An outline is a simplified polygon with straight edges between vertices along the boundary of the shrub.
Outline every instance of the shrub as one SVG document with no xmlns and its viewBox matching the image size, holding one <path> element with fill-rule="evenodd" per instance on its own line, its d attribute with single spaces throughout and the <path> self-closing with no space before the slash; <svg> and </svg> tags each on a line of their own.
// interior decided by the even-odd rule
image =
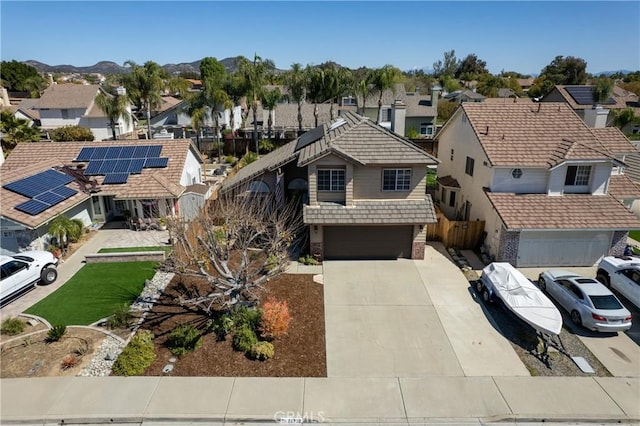
<svg viewBox="0 0 640 426">
<path fill-rule="evenodd" d="M 233 324 L 234 329 L 238 329 L 244 326 L 247 326 L 253 330 L 256 330 L 260 322 L 261 315 L 261 311 L 257 309 L 251 309 L 244 306 L 239 306 L 233 308 L 230 314 Z"/>
<path fill-rule="evenodd" d="M 68 355 L 62 359 L 61 366 L 62 370 L 66 370 L 74 367 L 79 364 L 80 359 L 78 356 L 74 355 Z"/>
<path fill-rule="evenodd" d="M 118 357 L 113 366 L 112 370 L 115 374 L 125 376 L 139 375 L 143 373 L 146 368 L 152 364 L 156 356 L 154 351 L 153 334 L 149 331 L 144 330 L 134 336 Z"/>
<path fill-rule="evenodd" d="M 238 161 L 236 157 L 231 155 L 229 155 L 225 157 L 224 158 L 225 163 L 227 163 L 232 167 L 234 167 L 236 165 Z"/>
<path fill-rule="evenodd" d="M 52 140 L 56 142 L 67 141 L 94 141 L 94 136 L 90 129 L 86 128 L 76 125 L 71 125 L 58 128 L 50 131 L 49 134 Z"/>
<path fill-rule="evenodd" d="M 249 354 L 251 358 L 263 361 L 269 359 L 273 357 L 275 352 L 273 344 L 269 342 L 264 341 L 260 341 L 252 347 Z"/>
<path fill-rule="evenodd" d="M 249 153 L 245 154 L 240 161 L 240 167 L 243 167 L 253 162 L 258 159 L 258 155 L 256 153 L 252 152 L 247 152 Z"/>
<path fill-rule="evenodd" d="M 181 325 L 172 331 L 167 339 L 166 344 L 172 354 L 177 356 L 181 356 L 187 353 L 195 351 L 195 350 L 202 345 L 201 336 L 198 331 L 191 325 Z"/>
<path fill-rule="evenodd" d="M 105 325 L 111 329 L 118 328 L 124 328 L 128 326 L 133 317 L 133 315 L 128 304 L 119 305 L 114 312 L 106 321 Z"/>
<path fill-rule="evenodd" d="M 244 352 L 248 352 L 258 343 L 258 339 L 253 329 L 247 325 L 243 325 L 237 329 L 234 335 L 233 341 L 233 345 L 234 349 Z"/>
<path fill-rule="evenodd" d="M 420 138 L 420 134 L 416 128 L 409 128 L 406 133 L 406 137 L 410 139 L 416 139 Z"/>
<path fill-rule="evenodd" d="M 229 314 L 223 314 L 214 319 L 211 327 L 214 333 L 220 338 L 224 341 L 224 337 L 232 332 L 234 327 L 234 322 Z"/>
<path fill-rule="evenodd" d="M 280 302 L 270 297 L 263 305 L 261 318 L 258 329 L 262 337 L 266 339 L 273 339 L 281 336 L 287 332 L 291 318 L 288 307 L 287 302 Z"/>
<path fill-rule="evenodd" d="M 274 150 L 275 146 L 272 141 L 271 141 L 267 139 L 264 139 L 260 140 L 258 145 L 259 149 L 259 151 L 266 153 L 268 153 Z"/>
<path fill-rule="evenodd" d="M 306 265 L 318 265 L 319 263 L 314 257 L 309 254 L 303 256 L 298 259 L 298 262 L 303 264 Z"/>
<path fill-rule="evenodd" d="M 56 342 L 60 340 L 66 333 L 66 326 L 64 325 L 55 325 L 48 331 L 47 335 L 47 339 L 45 339 L 49 342 Z"/>
<path fill-rule="evenodd" d="M 23 332 L 25 327 L 25 323 L 18 318 L 14 317 L 10 317 L 3 320 L 0 329 L 1 334 L 11 335 L 15 335 L 19 334 Z"/>
</svg>

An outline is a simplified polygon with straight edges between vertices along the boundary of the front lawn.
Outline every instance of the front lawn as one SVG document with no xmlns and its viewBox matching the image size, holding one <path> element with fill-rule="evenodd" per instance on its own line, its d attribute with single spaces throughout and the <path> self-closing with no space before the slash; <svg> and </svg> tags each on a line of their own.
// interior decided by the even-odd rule
<svg viewBox="0 0 640 426">
<path fill-rule="evenodd" d="M 629 231 L 629 237 L 635 240 L 640 242 L 640 230 L 632 230 L 634 231 Z"/>
<path fill-rule="evenodd" d="M 114 253 L 133 252 L 156 251 L 164 251 L 168 255 L 172 250 L 172 246 L 147 246 L 145 247 L 127 247 L 107 248 L 103 248 L 98 251 L 98 253 Z"/>
<path fill-rule="evenodd" d="M 111 315 L 117 308 L 125 303 L 130 304 L 138 297 L 145 285 L 145 280 L 153 278 L 157 262 L 146 261 L 138 262 L 99 263 L 85 265 L 65 284 L 49 296 L 27 309 L 25 313 L 39 316 L 44 318 L 52 324 L 75 325 L 88 325 L 100 319 Z"/>
</svg>

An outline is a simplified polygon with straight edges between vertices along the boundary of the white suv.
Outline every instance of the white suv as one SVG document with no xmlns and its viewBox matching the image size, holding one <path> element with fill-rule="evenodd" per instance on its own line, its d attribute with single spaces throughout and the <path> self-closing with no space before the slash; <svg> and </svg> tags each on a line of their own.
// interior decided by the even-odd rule
<svg viewBox="0 0 640 426">
<path fill-rule="evenodd" d="M 616 290 L 637 307 L 640 308 L 640 258 L 629 256 L 619 257 L 607 256 L 602 259 L 597 268 L 597 280 L 610 287 Z"/>
<path fill-rule="evenodd" d="M 10 256 L 0 255 L 0 265 L 1 269 L 0 284 L 0 300 L 3 300 L 15 294 L 40 281 L 43 284 L 47 285 L 53 283 L 57 278 L 58 274 L 55 267 L 59 260 L 47 251 L 28 251 L 22 253 Z"/>
</svg>

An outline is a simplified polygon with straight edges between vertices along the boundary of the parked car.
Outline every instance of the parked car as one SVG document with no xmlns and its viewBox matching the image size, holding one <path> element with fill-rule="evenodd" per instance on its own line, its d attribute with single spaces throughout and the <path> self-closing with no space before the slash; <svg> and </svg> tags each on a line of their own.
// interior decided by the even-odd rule
<svg viewBox="0 0 640 426">
<path fill-rule="evenodd" d="M 608 256 L 602 259 L 597 268 L 597 280 L 607 286 L 616 290 L 637 307 L 640 308 L 640 258 L 631 256 L 616 257 Z"/>
<path fill-rule="evenodd" d="M 632 324 L 632 315 L 621 303 L 615 295 L 601 283 L 592 278 L 588 278 L 565 270 L 548 270 L 539 275 L 538 284 L 540 288 L 551 296 L 565 309 L 569 312 L 572 320 L 576 325 L 581 325 L 590 330 L 602 332 L 615 332 L 628 330 Z"/>
<path fill-rule="evenodd" d="M 39 282 L 46 285 L 53 283 L 57 278 L 58 275 L 56 267 L 58 260 L 53 254 L 47 251 L 29 251 L 10 256 L 0 255 L 0 300 L 3 300 Z"/>
</svg>

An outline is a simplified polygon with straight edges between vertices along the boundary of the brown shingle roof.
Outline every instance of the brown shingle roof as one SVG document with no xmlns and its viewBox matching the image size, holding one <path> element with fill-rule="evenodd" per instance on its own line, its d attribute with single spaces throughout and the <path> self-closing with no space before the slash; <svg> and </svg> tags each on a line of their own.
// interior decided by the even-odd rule
<svg viewBox="0 0 640 426">
<path fill-rule="evenodd" d="M 493 103 L 487 101 L 479 103 L 462 103 L 461 111 L 466 115 L 491 164 L 495 166 L 505 166 L 552 167 L 567 159 L 611 159 L 613 156 L 590 129 L 566 103 Z M 447 126 L 440 133 L 445 134 Z"/>
<path fill-rule="evenodd" d="M 574 194 L 558 196 L 549 196 L 545 194 L 530 194 L 496 193 L 486 192 L 487 196 L 507 228 L 513 230 L 591 230 L 595 229 L 616 230 L 640 229 L 640 219 L 615 198 L 611 195 L 594 196 L 590 194 Z"/>
<path fill-rule="evenodd" d="M 98 93 L 99 86 L 97 85 L 61 84 L 59 85 L 53 85 L 46 89 L 42 96 L 33 107 L 35 109 L 87 109 L 92 105 L 95 98 Z"/>
<path fill-rule="evenodd" d="M 190 139 L 179 139 L 175 140 L 120 140 L 112 142 L 44 142 L 19 144 L 6 159 L 0 168 L 0 186 L 5 184 L 43 171 L 58 166 L 77 164 L 72 162 L 83 147 L 143 145 L 162 145 L 161 157 L 169 157 L 168 167 L 164 168 L 150 169 L 143 169 L 142 173 L 130 175 L 126 184 L 111 184 L 99 186 L 102 194 L 113 194 L 117 199 L 152 198 L 172 198 L 180 196 L 184 190 L 180 182 L 189 149 L 198 157 Z M 0 188 L 0 198 L 2 202 L 0 209 L 1 215 L 10 219 L 31 227 L 35 227 L 49 220 L 59 213 L 86 199 L 88 195 L 76 195 L 70 199 L 35 216 L 27 215 L 16 210 L 14 206 L 28 199 L 3 188 Z M 96 181 L 101 184 L 104 176 L 95 176 Z"/>
<path fill-rule="evenodd" d="M 354 224 L 378 224 L 383 225 L 427 223 L 436 223 L 437 219 L 430 196 L 421 200 L 354 200 L 353 204 L 347 207 L 341 204 L 324 202 L 314 206 L 305 205 L 303 215 L 305 224 L 341 225 Z"/>
<path fill-rule="evenodd" d="M 626 198 L 640 198 L 640 186 L 634 183 L 628 175 L 624 174 L 620 175 L 611 175 L 609 182 L 608 193 L 619 199 Z"/>
</svg>

